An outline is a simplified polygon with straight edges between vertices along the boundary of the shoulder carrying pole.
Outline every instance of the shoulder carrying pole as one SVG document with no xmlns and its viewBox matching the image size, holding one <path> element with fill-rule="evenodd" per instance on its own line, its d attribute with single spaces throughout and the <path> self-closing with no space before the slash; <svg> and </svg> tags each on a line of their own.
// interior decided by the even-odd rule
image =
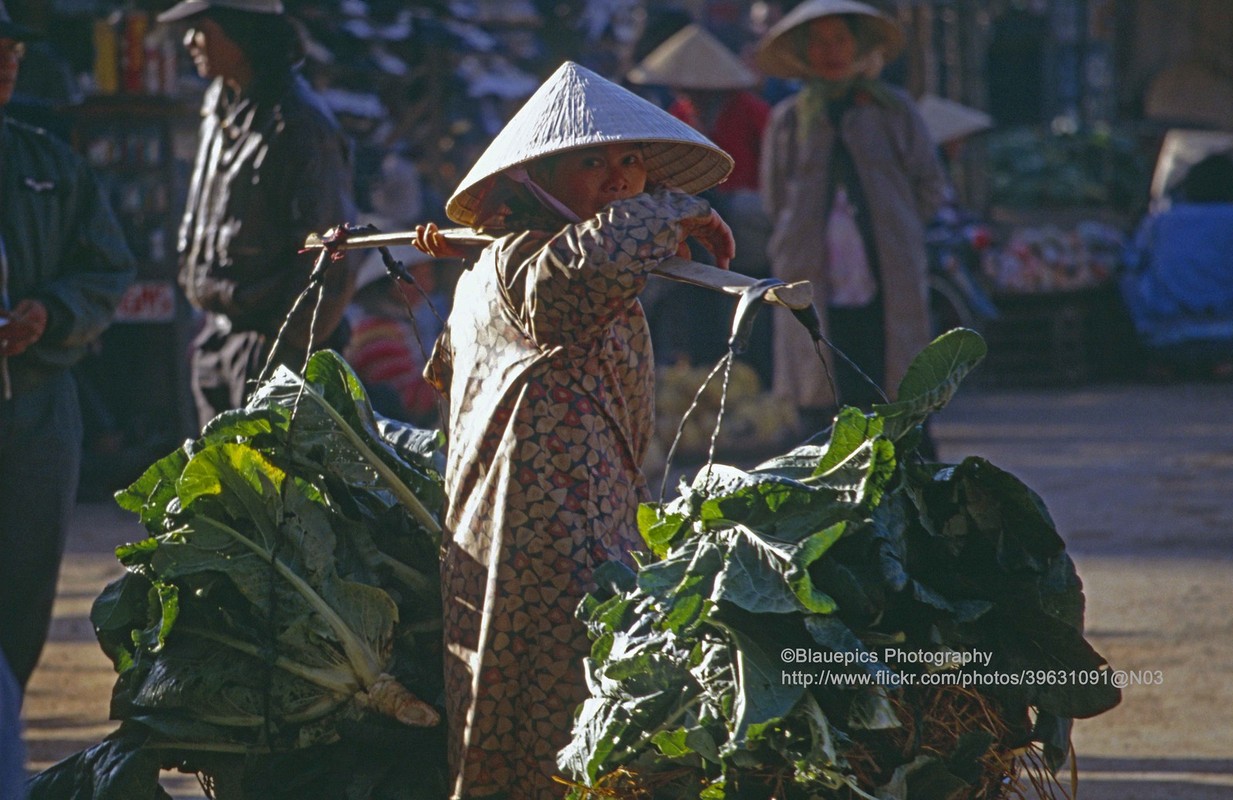
<svg viewBox="0 0 1233 800">
<path fill-rule="evenodd" d="M 663 260 L 652 272 L 663 277 L 741 297 L 752 287 L 757 287 L 760 301 L 798 312 L 812 310 L 812 285 L 807 281 L 788 283 L 766 279 L 761 280 L 742 274 L 678 257 Z M 304 245 L 305 250 L 323 249 L 332 251 L 414 245 L 415 232 L 357 233 L 343 225 L 322 234 L 310 234 Z M 483 248 L 493 241 L 492 237 L 470 229 L 444 229 L 440 231 L 451 243 L 464 247 Z"/>
</svg>

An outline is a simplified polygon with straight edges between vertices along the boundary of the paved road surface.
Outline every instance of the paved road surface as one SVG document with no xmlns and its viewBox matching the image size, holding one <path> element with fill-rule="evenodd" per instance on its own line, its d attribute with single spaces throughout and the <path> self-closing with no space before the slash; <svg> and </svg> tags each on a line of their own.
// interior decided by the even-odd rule
<svg viewBox="0 0 1233 800">
<path fill-rule="evenodd" d="M 1233 577 L 1233 388 L 1225 384 L 1105 386 L 1078 390 L 967 391 L 938 418 L 935 430 L 945 460 L 980 454 L 1022 478 L 1044 497 L 1075 557 L 1087 591 L 1089 639 L 1118 669 L 1162 671 L 1164 685 L 1127 687 L 1121 707 L 1075 727 L 1082 800 L 1210 800 L 1233 797 Z M 130 515 L 103 503 L 80 505 L 62 575 L 51 641 L 30 688 L 25 715 L 31 767 L 39 770 L 110 732 L 106 708 L 113 676 L 92 635 L 87 618 L 90 604 L 105 583 L 120 573 L 109 549 L 138 534 Z M 192 780 L 168 775 L 167 787 L 179 799 L 201 796 Z"/>
</svg>

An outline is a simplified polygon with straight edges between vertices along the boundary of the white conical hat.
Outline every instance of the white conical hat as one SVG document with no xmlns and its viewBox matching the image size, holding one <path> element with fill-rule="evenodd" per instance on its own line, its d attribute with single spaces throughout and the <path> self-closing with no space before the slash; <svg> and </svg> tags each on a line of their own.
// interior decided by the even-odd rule
<svg viewBox="0 0 1233 800">
<path fill-rule="evenodd" d="M 953 101 L 930 94 L 921 97 L 916 105 L 935 144 L 941 144 L 954 139 L 991 128 L 993 123 L 989 114 Z"/>
<path fill-rule="evenodd" d="M 874 7 L 856 0 L 806 0 L 773 25 L 761 39 L 755 58 L 758 68 L 768 75 L 779 77 L 813 77 L 813 72 L 804 60 L 790 31 L 821 17 L 844 14 L 856 15 L 862 24 L 866 24 L 874 49 L 880 49 L 885 61 L 892 60 L 905 45 L 904 34 L 897 23 Z"/>
<path fill-rule="evenodd" d="M 215 8 L 222 8 L 261 14 L 281 15 L 285 12 L 281 0 L 182 0 L 169 9 L 157 15 L 156 20 L 160 23 L 179 21 Z"/>
<path fill-rule="evenodd" d="M 750 88 L 758 82 L 756 74 L 742 63 L 724 44 L 698 24 L 689 24 L 659 45 L 628 73 L 627 78 L 631 83 L 659 85 L 688 90 L 722 90 Z"/>
<path fill-rule="evenodd" d="M 649 180 L 689 193 L 700 192 L 724 180 L 734 167 L 732 158 L 699 132 L 649 102 L 577 64 L 567 61 L 533 94 L 484 151 L 447 203 L 446 212 L 449 219 L 466 226 L 478 225 L 482 201 L 496 177 L 508 169 L 554 153 L 619 142 L 646 142 L 643 154 Z"/>
</svg>

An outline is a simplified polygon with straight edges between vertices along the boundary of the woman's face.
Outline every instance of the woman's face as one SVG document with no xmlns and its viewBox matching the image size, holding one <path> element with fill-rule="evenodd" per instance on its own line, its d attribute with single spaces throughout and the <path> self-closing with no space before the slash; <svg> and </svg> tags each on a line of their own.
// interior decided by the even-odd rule
<svg viewBox="0 0 1233 800">
<path fill-rule="evenodd" d="M 593 216 L 611 202 L 632 197 L 646 190 L 647 172 L 640 145 L 617 143 L 566 152 L 557 156 L 541 171 L 535 171 L 535 181 L 583 220 Z"/>
<path fill-rule="evenodd" d="M 7 38 L 0 38 L 0 107 L 5 106 L 11 100 L 17 79 L 19 68 L 19 64 L 25 52 L 25 44 L 16 40 Z"/>
<path fill-rule="evenodd" d="M 826 16 L 811 21 L 808 25 L 808 33 L 806 49 L 806 60 L 816 75 L 824 80 L 835 81 L 845 80 L 850 77 L 858 52 L 858 41 L 848 25 L 840 16 Z"/>
<path fill-rule="evenodd" d="M 248 60 L 243 51 L 224 31 L 218 23 L 206 16 L 198 16 L 191 21 L 183 39 L 183 44 L 190 56 L 199 76 L 208 80 L 221 77 L 227 82 L 241 84 L 245 82 L 250 70 Z"/>
</svg>

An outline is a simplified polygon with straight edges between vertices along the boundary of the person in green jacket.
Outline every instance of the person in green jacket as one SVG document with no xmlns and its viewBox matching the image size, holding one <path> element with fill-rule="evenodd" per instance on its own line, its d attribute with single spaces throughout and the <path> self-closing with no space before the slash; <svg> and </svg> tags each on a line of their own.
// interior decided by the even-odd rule
<svg viewBox="0 0 1233 800">
<path fill-rule="evenodd" d="M 35 32 L 13 21 L 0 1 L 0 401 L 0 647 L 23 691 L 37 662 L 46 638 L 68 521 L 75 502 L 82 445 L 81 409 L 70 368 L 111 322 L 116 305 L 135 274 L 134 263 L 119 226 L 90 168 L 68 146 L 43 132 L 2 115 L 11 97 L 25 44 Z"/>
</svg>

